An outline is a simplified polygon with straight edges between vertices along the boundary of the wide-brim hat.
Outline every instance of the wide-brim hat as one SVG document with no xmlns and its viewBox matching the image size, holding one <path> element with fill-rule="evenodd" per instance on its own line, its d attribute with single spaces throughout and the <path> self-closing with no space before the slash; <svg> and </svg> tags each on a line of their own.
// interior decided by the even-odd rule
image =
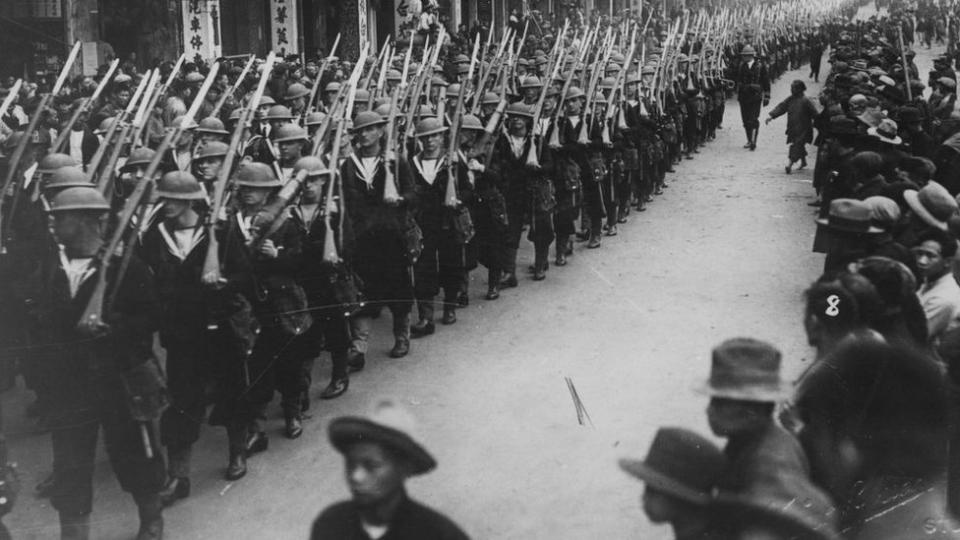
<svg viewBox="0 0 960 540">
<path fill-rule="evenodd" d="M 816 223 L 834 230 L 853 233 L 876 234 L 886 232 L 882 229 L 874 226 L 872 219 L 872 211 L 869 205 L 859 200 L 840 198 L 831 201 L 827 217 L 817 219 Z"/>
<path fill-rule="evenodd" d="M 957 202 L 944 187 L 935 181 L 930 181 L 920 191 L 912 190 L 904 190 L 903 195 L 904 199 L 911 210 L 926 223 L 931 226 L 943 231 L 948 231 L 947 221 L 957 210 Z"/>
<path fill-rule="evenodd" d="M 750 338 L 735 338 L 723 342 L 713 350 L 710 377 L 695 390 L 699 393 L 717 398 L 759 402 L 779 402 L 790 395 L 792 389 L 780 378 L 781 352 L 770 344 Z"/>
<path fill-rule="evenodd" d="M 880 125 L 875 127 L 871 127 L 867 129 L 867 134 L 876 138 L 885 143 L 893 145 L 901 145 L 903 142 L 902 138 L 897 135 L 893 135 L 891 138 L 891 135 L 887 133 L 883 133 L 879 131 Z"/>
<path fill-rule="evenodd" d="M 663 427 L 658 430 L 644 460 L 622 458 L 618 460 L 620 468 L 629 474 L 643 481 L 651 488 L 693 504 L 704 505 L 711 503 L 713 490 L 725 467 L 726 460 L 721 450 L 709 440 L 690 430 L 674 427 Z"/>
<path fill-rule="evenodd" d="M 328 435 L 331 442 L 338 451 L 344 453 L 350 445 L 357 443 L 376 443 L 384 446 L 406 458 L 412 466 L 411 474 L 424 474 L 436 468 L 437 463 L 433 456 L 422 446 L 411 432 L 415 429 L 415 421 L 407 411 L 392 401 L 384 400 L 377 404 L 367 417 L 349 416 L 340 417 L 332 420 L 328 427 Z"/>
</svg>

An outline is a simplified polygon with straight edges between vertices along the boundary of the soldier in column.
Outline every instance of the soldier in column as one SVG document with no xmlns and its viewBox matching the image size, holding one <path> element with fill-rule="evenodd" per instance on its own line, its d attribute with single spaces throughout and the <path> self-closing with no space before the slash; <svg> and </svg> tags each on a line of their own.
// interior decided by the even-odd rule
<svg viewBox="0 0 960 540">
<path fill-rule="evenodd" d="M 555 248 L 555 265 L 562 266 L 567 265 L 567 257 L 573 254 L 573 236 L 576 231 L 576 222 L 580 209 L 584 176 L 588 171 L 588 165 L 585 145 L 578 141 L 585 99 L 585 93 L 578 87 L 572 86 L 563 98 L 564 115 L 559 116 L 555 127 L 559 146 L 555 148 L 556 192 L 557 206 L 554 219 L 555 230 L 557 237 Z"/>
<path fill-rule="evenodd" d="M 64 249 L 49 252 L 23 289 L 23 312 L 33 328 L 34 352 L 50 363 L 50 427 L 52 431 L 55 481 L 52 490 L 52 505 L 59 513 L 62 538 L 85 540 L 90 537 L 90 516 L 93 505 L 93 474 L 99 432 L 102 427 L 108 456 L 122 488 L 133 495 L 141 521 L 137 540 L 162 539 L 163 521 L 159 492 L 165 479 L 165 466 L 158 450 L 154 421 L 140 419 L 158 417 L 165 400 L 165 383 L 152 350 L 153 334 L 157 327 L 157 295 L 151 273 L 137 257 L 131 257 L 122 276 L 118 272 L 120 257 L 104 253 L 104 231 L 109 205 L 93 186 L 65 188 L 50 200 L 52 234 Z M 77 324 L 88 308 L 100 309 L 102 320 L 82 325 Z M 109 300 L 100 306 L 90 302 L 103 283 Z M 102 258 L 109 256 L 112 260 L 105 269 Z"/>
<path fill-rule="evenodd" d="M 443 324 L 452 324 L 456 322 L 456 309 L 464 265 L 464 247 L 454 222 L 458 208 L 449 207 L 446 203 L 449 176 L 453 175 L 455 190 L 458 196 L 457 205 L 468 200 L 472 188 L 465 180 L 465 172 L 460 162 L 448 163 L 445 149 L 448 129 L 438 118 L 425 118 L 416 124 L 416 136 L 423 150 L 410 158 L 411 170 L 417 201 L 416 220 L 423 234 L 423 249 L 414 267 L 415 287 L 419 319 L 411 328 L 411 335 L 416 338 L 432 334 L 435 330 L 434 315 L 434 298 L 443 289 Z"/>
<path fill-rule="evenodd" d="M 232 230 L 221 228 L 216 229 L 217 254 L 221 267 L 222 282 L 208 284 L 202 281 L 205 259 L 210 246 L 208 219 L 207 195 L 194 177 L 188 173 L 170 171 L 161 178 L 156 187 L 159 208 L 157 220 L 143 235 L 139 253 L 156 278 L 160 309 L 159 341 L 166 351 L 166 368 L 171 404 L 160 420 L 161 439 L 167 451 L 168 478 L 160 495 L 165 506 L 189 496 L 193 445 L 197 442 L 208 403 L 208 392 L 223 372 L 236 369 L 248 354 L 246 340 L 234 331 L 243 319 L 243 305 L 247 305 L 244 294 L 249 289 L 251 269 L 240 238 Z M 248 339 L 253 337 L 254 328 L 247 326 L 244 330 Z"/>
<path fill-rule="evenodd" d="M 356 240 L 354 255 L 355 270 L 363 282 L 368 308 L 357 314 L 354 345 L 360 354 L 365 352 L 372 310 L 386 305 L 392 313 L 395 343 L 389 354 L 395 359 L 409 354 L 410 314 L 414 297 L 412 267 L 414 259 L 407 240 L 414 238 L 411 213 L 415 204 L 415 193 L 408 164 L 403 161 L 384 161 L 384 117 L 374 112 L 358 113 L 351 131 L 354 139 L 355 151 L 341 166 L 341 170 L 347 217 L 350 221 Z M 384 197 L 388 179 L 394 184 L 397 198 Z M 388 178 L 387 167 L 392 170 Z"/>
</svg>

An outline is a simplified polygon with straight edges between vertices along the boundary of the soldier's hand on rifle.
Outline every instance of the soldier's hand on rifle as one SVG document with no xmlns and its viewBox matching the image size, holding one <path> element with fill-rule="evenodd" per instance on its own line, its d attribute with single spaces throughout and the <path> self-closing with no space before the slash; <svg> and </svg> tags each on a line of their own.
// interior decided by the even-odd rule
<svg viewBox="0 0 960 540">
<path fill-rule="evenodd" d="M 227 280 L 221 276 L 216 273 L 206 273 L 201 278 L 201 282 L 206 286 L 212 288 L 216 290 L 220 290 L 226 286 Z"/>
<path fill-rule="evenodd" d="M 78 331 L 83 335 L 92 338 L 100 338 L 110 333 L 110 326 L 106 323 L 102 321 L 98 321 L 96 322 L 86 322 L 82 323 L 77 326 Z"/>
<path fill-rule="evenodd" d="M 486 167 L 476 159 L 472 158 L 468 160 L 467 166 L 470 171 L 479 172 L 484 172 Z"/>
<path fill-rule="evenodd" d="M 273 259 L 278 257 L 279 251 L 271 239 L 265 239 L 259 248 L 259 252 L 267 257 Z"/>
</svg>

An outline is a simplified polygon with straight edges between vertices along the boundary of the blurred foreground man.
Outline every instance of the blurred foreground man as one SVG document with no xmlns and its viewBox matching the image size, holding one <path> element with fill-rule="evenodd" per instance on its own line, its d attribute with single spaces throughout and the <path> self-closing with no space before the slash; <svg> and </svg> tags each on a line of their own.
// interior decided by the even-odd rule
<svg viewBox="0 0 960 540">
<path fill-rule="evenodd" d="M 353 497 L 351 501 L 337 503 L 323 511 L 313 524 L 311 539 L 362 540 L 467 540 L 467 536 L 456 524 L 441 514 L 410 499 L 405 490 L 405 482 L 409 477 L 429 472 L 436 467 L 436 461 L 412 434 L 416 423 L 410 413 L 392 401 L 382 400 L 368 417 L 341 417 L 333 420 L 329 427 L 329 436 L 332 444 L 344 455 L 347 482 Z"/>
</svg>

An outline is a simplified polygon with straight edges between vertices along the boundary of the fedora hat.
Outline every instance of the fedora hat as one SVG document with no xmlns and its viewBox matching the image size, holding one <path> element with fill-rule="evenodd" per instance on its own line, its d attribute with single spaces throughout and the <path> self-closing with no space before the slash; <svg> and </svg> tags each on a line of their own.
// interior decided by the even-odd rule
<svg viewBox="0 0 960 540">
<path fill-rule="evenodd" d="M 377 443 L 407 458 L 413 467 L 412 474 L 425 474 L 437 466 L 435 459 L 420 443 L 416 435 L 416 421 L 411 413 L 393 400 L 381 400 L 375 404 L 372 411 L 363 417 L 347 416 L 335 418 L 328 427 L 328 436 L 333 446 L 343 454 L 352 444 L 367 442 Z"/>
<path fill-rule="evenodd" d="M 621 469 L 646 483 L 650 487 L 669 495 L 694 504 L 705 505 L 711 502 L 713 491 L 726 465 L 726 458 L 720 449 L 712 442 L 696 433 L 686 429 L 674 427 L 665 427 L 658 430 L 644 460 L 621 458 L 618 463 Z"/>
<path fill-rule="evenodd" d="M 878 109 L 867 109 L 855 118 L 870 128 L 876 128 L 885 119 L 883 111 Z"/>
<path fill-rule="evenodd" d="M 781 352 L 770 344 L 751 338 L 734 338 L 725 341 L 713 349 L 710 377 L 697 391 L 712 397 L 761 402 L 777 402 L 789 395 L 789 390 L 780 377 Z"/>
<path fill-rule="evenodd" d="M 839 198 L 831 201 L 827 218 L 817 218 L 816 222 L 831 229 L 847 232 L 856 233 L 878 234 L 885 231 L 872 225 L 872 211 L 870 206 L 862 201 L 853 199 Z"/>
<path fill-rule="evenodd" d="M 958 211 L 958 203 L 942 185 L 934 181 L 930 181 L 921 190 L 907 190 L 903 192 L 904 199 L 912 211 L 916 214 L 927 224 L 943 231 L 947 231 L 947 220 Z"/>
<path fill-rule="evenodd" d="M 877 126 L 869 128 L 868 127 L 867 134 L 878 139 L 882 142 L 892 145 L 901 145 L 903 141 L 898 135 L 898 126 L 892 119 L 883 119 Z"/>
<path fill-rule="evenodd" d="M 850 68 L 856 71 L 866 72 L 868 68 L 867 62 L 864 60 L 855 60 L 850 64 Z"/>
</svg>

